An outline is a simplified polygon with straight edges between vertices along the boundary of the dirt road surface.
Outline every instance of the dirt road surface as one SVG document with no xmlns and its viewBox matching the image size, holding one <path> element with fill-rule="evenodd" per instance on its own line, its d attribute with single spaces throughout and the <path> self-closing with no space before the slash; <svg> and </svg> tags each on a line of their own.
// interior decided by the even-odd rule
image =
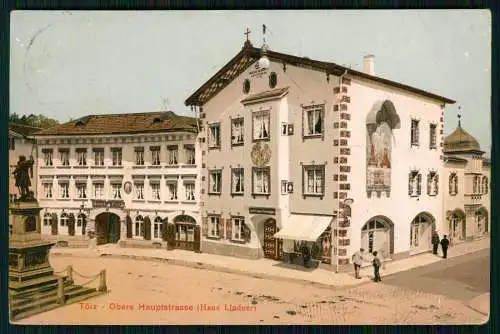
<svg viewBox="0 0 500 334">
<path fill-rule="evenodd" d="M 212 324 L 426 324 L 479 324 L 488 320 L 485 316 L 467 307 L 464 302 L 435 294 L 422 293 L 402 287 L 377 283 L 370 283 L 344 290 L 336 290 L 282 281 L 264 279 L 146 261 L 107 258 L 51 257 L 50 261 L 55 270 L 59 271 L 72 264 L 76 272 L 85 275 L 95 274 L 106 268 L 109 293 L 82 303 L 69 305 L 21 320 L 21 324 Z M 89 280 L 75 276 L 75 282 L 79 284 Z"/>
</svg>

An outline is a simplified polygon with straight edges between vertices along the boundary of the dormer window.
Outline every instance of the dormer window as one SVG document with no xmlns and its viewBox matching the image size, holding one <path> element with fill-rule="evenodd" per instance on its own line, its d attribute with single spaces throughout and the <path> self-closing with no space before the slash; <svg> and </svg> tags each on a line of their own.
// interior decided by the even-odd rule
<svg viewBox="0 0 500 334">
<path fill-rule="evenodd" d="M 86 117 L 83 117 L 75 121 L 75 126 L 83 126 L 87 124 L 89 120 L 89 116 L 84 116 Z"/>
</svg>

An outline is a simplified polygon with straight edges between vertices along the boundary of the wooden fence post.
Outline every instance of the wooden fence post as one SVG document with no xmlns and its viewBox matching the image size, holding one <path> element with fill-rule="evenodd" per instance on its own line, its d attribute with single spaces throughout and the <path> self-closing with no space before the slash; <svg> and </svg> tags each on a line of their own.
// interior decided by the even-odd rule
<svg viewBox="0 0 500 334">
<path fill-rule="evenodd" d="M 106 279 L 106 271 L 104 268 L 100 273 L 100 281 L 98 289 L 99 292 L 107 292 Z"/>
</svg>

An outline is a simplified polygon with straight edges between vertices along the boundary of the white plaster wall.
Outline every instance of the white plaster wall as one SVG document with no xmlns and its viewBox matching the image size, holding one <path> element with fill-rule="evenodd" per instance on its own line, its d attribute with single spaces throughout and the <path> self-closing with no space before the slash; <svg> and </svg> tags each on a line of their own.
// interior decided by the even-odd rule
<svg viewBox="0 0 500 334">
<path fill-rule="evenodd" d="M 351 184 L 350 197 L 354 199 L 352 207 L 351 240 L 351 253 L 360 248 L 361 240 L 361 227 L 374 216 L 382 215 L 390 219 L 394 225 L 394 253 L 408 251 L 410 243 L 410 225 L 413 219 L 421 212 L 428 212 L 435 218 L 438 231 L 443 219 L 442 204 L 443 190 L 441 186 L 437 196 L 427 196 L 427 174 L 430 168 L 439 172 L 441 149 L 429 149 L 429 126 L 431 122 L 439 124 L 441 113 L 440 102 L 432 101 L 404 92 L 386 88 L 353 79 L 348 91 L 351 101 L 349 106 L 351 138 L 351 155 L 349 159 L 351 170 L 350 180 Z M 367 198 L 366 187 L 366 118 L 372 107 L 378 100 L 388 100 L 392 101 L 400 118 L 401 124 L 400 128 L 393 131 L 394 138 L 391 161 L 392 166 L 390 198 L 372 196 L 372 198 Z M 409 197 L 408 192 L 408 174 L 412 168 L 418 168 L 422 174 L 422 191 L 420 197 Z M 410 130 L 412 117 L 420 120 L 420 147 L 410 147 Z M 439 132 L 437 138 L 437 143 L 441 142 Z"/>
</svg>

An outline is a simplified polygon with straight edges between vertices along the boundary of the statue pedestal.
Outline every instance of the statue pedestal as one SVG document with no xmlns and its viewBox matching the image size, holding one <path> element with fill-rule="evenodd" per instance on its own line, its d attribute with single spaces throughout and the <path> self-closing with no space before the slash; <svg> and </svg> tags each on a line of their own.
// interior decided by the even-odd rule
<svg viewBox="0 0 500 334">
<path fill-rule="evenodd" d="M 56 279 L 53 275 L 53 270 L 49 262 L 49 253 L 50 249 L 55 243 L 42 241 L 41 234 L 40 208 L 35 200 L 31 202 L 14 202 L 9 204 L 9 225 L 10 229 L 9 242 L 9 287 L 11 294 L 16 294 L 33 287 L 47 280 Z"/>
</svg>

